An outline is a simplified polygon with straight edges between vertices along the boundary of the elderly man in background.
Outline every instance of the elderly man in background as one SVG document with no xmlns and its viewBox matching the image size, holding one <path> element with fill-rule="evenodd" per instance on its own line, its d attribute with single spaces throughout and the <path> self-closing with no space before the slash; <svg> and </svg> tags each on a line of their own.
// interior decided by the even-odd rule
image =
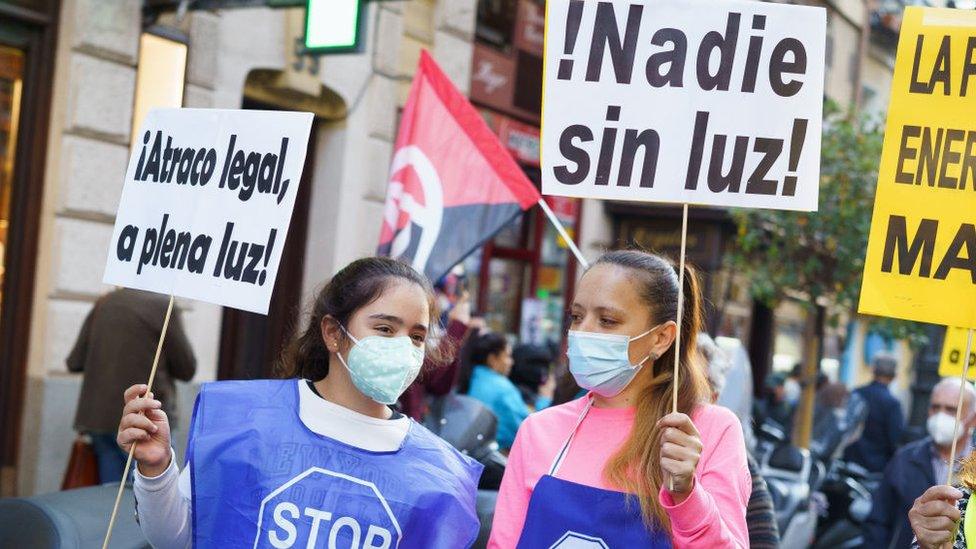
<svg viewBox="0 0 976 549">
<path fill-rule="evenodd" d="M 910 547 L 913 535 L 908 514 L 915 500 L 931 487 L 945 482 L 948 472 L 955 419 L 960 390 L 964 391 L 963 406 L 957 446 L 956 464 L 972 451 L 972 435 L 976 422 L 976 391 L 969 382 L 960 385 L 960 380 L 955 378 L 945 378 L 935 385 L 931 393 L 927 424 L 928 436 L 905 446 L 897 451 L 886 467 L 882 482 L 874 494 L 871 513 L 865 525 L 865 547 L 879 548 L 892 547 Z"/>
</svg>

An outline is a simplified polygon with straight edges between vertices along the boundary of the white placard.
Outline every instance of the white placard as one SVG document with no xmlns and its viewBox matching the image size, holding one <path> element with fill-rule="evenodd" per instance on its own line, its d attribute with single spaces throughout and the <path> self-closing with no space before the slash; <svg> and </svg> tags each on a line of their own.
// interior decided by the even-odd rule
<svg viewBox="0 0 976 549">
<path fill-rule="evenodd" d="M 614 1 L 548 0 L 547 5 L 542 138 L 542 191 L 546 195 L 811 211 L 817 209 L 824 73 L 826 14 L 822 8 L 750 1 L 712 0 L 642 0 Z"/>
<path fill-rule="evenodd" d="M 156 109 L 147 114 L 130 157 L 103 280 L 107 283 L 185 297 L 266 314 L 302 173 L 313 114 L 296 112 L 194 109 Z"/>
</svg>

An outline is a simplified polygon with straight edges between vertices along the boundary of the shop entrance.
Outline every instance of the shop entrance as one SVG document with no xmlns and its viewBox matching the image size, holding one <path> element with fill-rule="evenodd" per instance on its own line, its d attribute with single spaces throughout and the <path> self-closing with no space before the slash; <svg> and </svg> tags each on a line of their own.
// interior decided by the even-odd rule
<svg viewBox="0 0 976 549">
<path fill-rule="evenodd" d="M 33 294 L 38 228 L 43 187 L 43 180 L 58 2 L 30 2 L 30 8 L 0 5 L 0 497 L 16 495 L 16 460 L 23 400 Z"/>
<path fill-rule="evenodd" d="M 272 295 L 267 316 L 225 307 L 223 313 L 218 369 L 218 379 L 251 379 L 275 377 L 275 363 L 283 346 L 296 328 L 294 322 L 300 318 L 303 261 L 305 250 L 311 188 L 316 146 L 316 125 L 313 124 L 301 180 Z M 245 99 L 241 108 L 248 109 L 274 110 L 272 106 Z"/>
</svg>

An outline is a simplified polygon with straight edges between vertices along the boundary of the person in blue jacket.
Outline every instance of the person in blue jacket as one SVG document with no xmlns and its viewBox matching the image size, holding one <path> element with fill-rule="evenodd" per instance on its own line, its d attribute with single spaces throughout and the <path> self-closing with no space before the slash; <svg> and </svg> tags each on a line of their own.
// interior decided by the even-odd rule
<svg viewBox="0 0 976 549">
<path fill-rule="evenodd" d="M 498 420 L 498 425 L 496 438 L 499 445 L 505 451 L 512 446 L 517 430 L 530 411 L 519 390 L 509 377 L 513 364 L 512 350 L 504 335 L 492 332 L 477 334 L 470 344 L 470 360 L 473 366 L 468 394 L 485 404 L 495 415 Z"/>
<path fill-rule="evenodd" d="M 419 373 L 426 354 L 436 354 L 436 346 L 426 344 L 438 314 L 429 281 L 406 264 L 388 258 L 358 259 L 337 273 L 316 297 L 308 327 L 285 351 L 280 366 L 286 379 L 218 382 L 203 384 L 194 409 L 184 471 L 176 467 L 166 415 L 145 385 L 131 386 L 125 393 L 125 405 L 117 442 L 127 451 L 134 442 L 137 467 L 134 484 L 138 515 L 143 532 L 154 547 L 365 547 L 377 549 L 470 547 L 480 528 L 475 506 L 477 484 L 483 467 L 391 407 Z"/>
<path fill-rule="evenodd" d="M 897 449 L 901 447 L 905 421 L 900 401 L 888 390 L 896 374 L 898 364 L 895 357 L 887 354 L 876 354 L 872 361 L 873 377 L 872 382 L 856 389 L 854 393 L 861 396 L 867 405 L 868 412 L 862 436 L 845 450 L 845 459 L 859 464 L 871 472 L 876 473 L 883 472 Z"/>
</svg>

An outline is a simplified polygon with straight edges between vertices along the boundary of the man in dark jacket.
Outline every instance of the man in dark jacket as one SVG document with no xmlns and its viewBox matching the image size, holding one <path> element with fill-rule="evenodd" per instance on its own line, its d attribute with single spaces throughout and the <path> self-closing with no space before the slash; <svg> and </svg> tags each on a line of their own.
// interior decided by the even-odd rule
<svg viewBox="0 0 976 549">
<path fill-rule="evenodd" d="M 886 467 L 882 482 L 874 492 L 871 512 L 864 526 L 864 547 L 873 549 L 910 547 L 913 534 L 908 518 L 908 513 L 916 499 L 932 486 L 946 482 L 956 409 L 959 397 L 960 385 L 958 379 L 946 378 L 936 384 L 931 393 L 927 429 L 930 436 L 906 445 L 897 451 Z M 971 453 L 971 441 L 973 428 L 976 423 L 976 393 L 970 383 L 966 383 L 963 404 L 962 422 L 957 440 L 957 462 Z"/>
<path fill-rule="evenodd" d="M 872 361 L 874 381 L 854 391 L 865 401 L 868 413 L 861 438 L 846 449 L 844 459 L 860 464 L 869 471 L 876 473 L 884 471 L 885 467 L 900 444 L 904 427 L 904 418 L 900 402 L 890 393 L 888 386 L 894 378 L 898 362 L 891 356 L 878 354 Z"/>
<path fill-rule="evenodd" d="M 100 482 L 120 481 L 126 457 L 115 442 L 122 410 L 122 396 L 125 389 L 136 384 L 145 384 L 148 380 L 168 304 L 168 298 L 158 294 L 123 288 L 102 296 L 86 317 L 74 346 L 66 360 L 68 371 L 85 373 L 76 413 L 74 427 L 77 432 L 89 435 L 97 458 Z M 177 423 L 174 379 L 189 381 L 195 374 L 196 360 L 182 325 L 179 312 L 173 309 L 152 390 L 156 399 L 161 401 L 171 426 Z"/>
</svg>

